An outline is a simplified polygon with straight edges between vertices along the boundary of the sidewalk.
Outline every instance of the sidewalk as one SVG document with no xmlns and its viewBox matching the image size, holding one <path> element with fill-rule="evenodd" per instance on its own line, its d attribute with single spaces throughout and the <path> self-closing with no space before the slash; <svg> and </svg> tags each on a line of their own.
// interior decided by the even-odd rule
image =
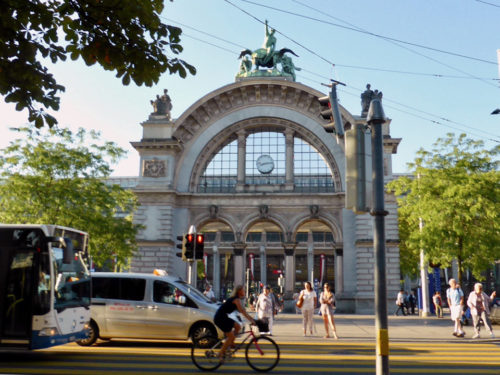
<svg viewBox="0 0 500 375">
<path fill-rule="evenodd" d="M 418 315 L 404 316 L 388 316 L 389 336 L 389 341 L 434 342 L 464 341 L 471 342 L 500 342 L 500 325 L 492 325 L 496 338 L 491 339 L 488 331 L 482 325 L 481 330 L 481 339 L 472 340 L 473 329 L 471 325 L 463 327 L 466 334 L 465 338 L 457 338 L 452 335 L 453 325 L 449 315 L 439 319 L 433 316 L 421 319 Z M 273 335 L 277 340 L 286 341 L 319 341 L 336 340 L 322 338 L 325 334 L 323 319 L 318 315 L 314 315 L 314 321 L 316 328 L 316 333 L 312 336 L 303 337 L 302 315 L 285 313 L 275 316 L 273 331 Z M 335 322 L 339 341 L 358 341 L 375 342 L 376 333 L 375 328 L 375 315 L 335 314 Z"/>
</svg>

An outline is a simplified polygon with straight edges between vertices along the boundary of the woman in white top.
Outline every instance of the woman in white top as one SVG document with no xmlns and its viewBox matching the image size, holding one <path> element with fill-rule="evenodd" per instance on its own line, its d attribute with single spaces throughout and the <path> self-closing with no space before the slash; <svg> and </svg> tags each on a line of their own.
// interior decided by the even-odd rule
<svg viewBox="0 0 500 375">
<path fill-rule="evenodd" d="M 323 292 L 321 292 L 320 297 L 320 311 L 323 317 L 325 329 L 326 333 L 325 338 L 330 338 L 329 331 L 329 325 L 333 332 L 333 338 L 338 339 L 336 332 L 335 322 L 333 317 L 335 309 L 335 295 L 331 292 L 329 284 L 325 282 Z"/>
<path fill-rule="evenodd" d="M 302 310 L 304 335 L 305 336 L 308 329 L 309 329 L 310 335 L 313 335 L 313 317 L 314 309 L 317 303 L 317 296 L 314 290 L 313 290 L 310 282 L 305 282 L 305 289 L 300 292 L 299 299 L 303 299 L 303 304 L 301 310 Z"/>
<path fill-rule="evenodd" d="M 263 291 L 259 296 L 256 304 L 256 308 L 258 319 L 266 318 L 268 320 L 269 328 L 269 333 L 272 334 L 273 320 L 273 304 L 272 297 L 270 293 L 270 287 L 266 286 Z"/>
</svg>

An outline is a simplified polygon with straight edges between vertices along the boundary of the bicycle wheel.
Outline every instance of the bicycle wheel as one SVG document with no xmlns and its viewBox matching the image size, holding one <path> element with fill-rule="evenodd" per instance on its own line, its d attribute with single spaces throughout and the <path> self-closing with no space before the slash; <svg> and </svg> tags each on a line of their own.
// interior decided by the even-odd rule
<svg viewBox="0 0 500 375">
<path fill-rule="evenodd" d="M 214 370 L 221 366 L 221 363 L 218 357 L 219 352 L 222 345 L 222 341 L 219 341 L 216 337 L 210 336 L 205 336 L 194 341 L 191 351 L 191 358 L 196 367 L 204 371 L 209 371 Z"/>
<path fill-rule="evenodd" d="M 246 360 L 249 366 L 253 369 L 260 372 L 266 372 L 271 370 L 278 364 L 280 356 L 280 351 L 278 346 L 275 341 L 268 337 L 264 336 L 261 336 L 254 339 L 247 344 L 245 354 Z"/>
</svg>

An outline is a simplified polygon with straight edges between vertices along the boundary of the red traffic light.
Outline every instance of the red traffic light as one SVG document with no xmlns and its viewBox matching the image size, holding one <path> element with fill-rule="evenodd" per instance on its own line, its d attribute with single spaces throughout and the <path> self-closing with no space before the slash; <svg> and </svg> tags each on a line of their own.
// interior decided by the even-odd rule
<svg viewBox="0 0 500 375">
<path fill-rule="evenodd" d="M 204 242 L 204 235 L 202 234 L 198 234 L 196 237 L 196 243 L 199 244 L 203 244 Z"/>
<path fill-rule="evenodd" d="M 187 242 L 191 243 L 191 241 L 192 243 L 194 239 L 194 235 L 192 234 L 187 234 L 186 237 Z"/>
</svg>

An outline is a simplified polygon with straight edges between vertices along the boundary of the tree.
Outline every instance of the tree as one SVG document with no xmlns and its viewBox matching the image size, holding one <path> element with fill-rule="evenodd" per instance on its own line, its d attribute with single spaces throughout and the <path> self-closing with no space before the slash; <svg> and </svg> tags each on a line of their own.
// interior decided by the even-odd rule
<svg viewBox="0 0 500 375">
<path fill-rule="evenodd" d="M 483 142 L 468 139 L 464 133 L 457 137 L 453 134 L 448 134 L 446 139 L 437 139 L 431 152 L 420 149 L 414 162 L 409 165 L 413 177 L 403 177 L 389 183 L 388 188 L 398 196 L 401 249 L 402 271 L 412 273 L 417 269 L 420 249 L 424 249 L 427 261 L 446 267 L 450 266 L 452 261 L 457 260 L 459 275 L 459 282 L 462 282 L 462 276 L 465 270 L 470 270 L 477 279 L 483 279 L 482 272 L 490 268 L 493 263 L 500 258 L 500 173 L 497 168 L 500 145 L 486 151 Z M 419 229 L 419 219 L 423 220 L 423 229 Z"/>
<path fill-rule="evenodd" d="M 128 85 L 132 79 L 138 86 L 144 85 L 150 86 L 158 82 L 160 75 L 168 70 L 172 74 L 178 74 L 184 78 L 187 70 L 192 74 L 196 73 L 195 68 L 181 59 L 167 57 L 165 50 L 166 46 L 174 54 L 179 54 L 183 50 L 180 44 L 181 29 L 161 23 L 159 15 L 164 9 L 163 0 L 136 0 L 132 1 L 112 0 L 53 0 L 49 1 L 37 0 L 11 0 L 2 2 L 2 10 L 0 14 L 0 94 L 4 96 L 6 102 L 16 103 L 16 110 L 28 110 L 28 119 L 39 128 L 45 124 L 52 128 L 58 121 L 42 108 L 58 111 L 60 99 L 57 94 L 66 89 L 58 83 L 45 65 L 49 60 L 53 63 L 66 60 L 68 56 L 73 60 L 82 58 L 88 66 L 98 63 L 106 70 L 116 71 L 116 77 L 121 78 L 124 85 Z"/>
<path fill-rule="evenodd" d="M 100 134 L 94 131 L 87 133 L 83 128 L 74 133 L 66 129 L 47 128 L 39 130 L 32 126 L 27 128 L 12 129 L 21 133 L 17 140 L 1 151 L 3 156 L 0 160 L 0 222 L 18 224 L 57 224 L 76 228 L 90 233 L 89 250 L 97 265 L 102 265 L 116 256 L 118 266 L 124 266 L 136 250 L 136 235 L 140 227 L 132 223 L 132 215 L 137 205 L 135 195 L 130 191 L 106 182 L 111 170 L 107 159 L 114 163 L 126 152 L 111 142 L 97 142 Z"/>
</svg>

